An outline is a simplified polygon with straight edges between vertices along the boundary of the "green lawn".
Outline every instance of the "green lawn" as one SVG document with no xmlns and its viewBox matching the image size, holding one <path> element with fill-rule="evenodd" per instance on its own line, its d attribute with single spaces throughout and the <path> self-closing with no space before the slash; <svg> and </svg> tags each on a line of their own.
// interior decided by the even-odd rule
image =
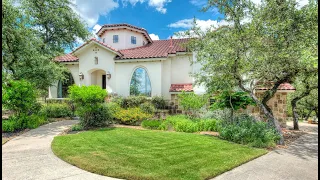
<svg viewBox="0 0 320 180">
<path fill-rule="evenodd" d="M 88 131 L 77 134 L 58 136 L 54 138 L 52 145 L 52 149 L 55 154 L 62 159 L 76 166 L 91 172 L 107 176 L 128 179 L 162 179 L 171 180 L 175 179 L 192 180 L 211 178 L 242 164 L 252 159 L 267 153 L 266 149 L 258 149 L 236 144 L 221 140 L 215 137 L 197 134 L 173 132 L 145 130 L 140 130 L 125 128 L 107 128 L 102 130 Z"/>
</svg>

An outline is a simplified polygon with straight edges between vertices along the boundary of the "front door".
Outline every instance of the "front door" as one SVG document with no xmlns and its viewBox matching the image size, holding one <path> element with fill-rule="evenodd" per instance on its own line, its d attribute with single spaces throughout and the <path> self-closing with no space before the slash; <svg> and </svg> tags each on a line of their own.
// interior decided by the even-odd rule
<svg viewBox="0 0 320 180">
<path fill-rule="evenodd" d="M 102 75 L 102 89 L 106 89 L 106 75 Z"/>
</svg>

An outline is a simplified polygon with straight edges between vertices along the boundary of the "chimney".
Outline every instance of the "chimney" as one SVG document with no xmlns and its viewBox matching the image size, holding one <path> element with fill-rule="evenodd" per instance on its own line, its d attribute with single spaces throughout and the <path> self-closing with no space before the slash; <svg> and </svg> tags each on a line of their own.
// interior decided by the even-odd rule
<svg viewBox="0 0 320 180">
<path fill-rule="evenodd" d="M 170 46 L 168 47 L 172 48 L 173 47 L 172 40 L 172 35 L 170 38 Z"/>
</svg>

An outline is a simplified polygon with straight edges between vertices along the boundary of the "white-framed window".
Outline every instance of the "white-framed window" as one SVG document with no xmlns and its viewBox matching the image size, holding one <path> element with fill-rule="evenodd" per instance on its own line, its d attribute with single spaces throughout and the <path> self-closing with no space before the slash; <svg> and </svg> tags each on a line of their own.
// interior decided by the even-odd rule
<svg viewBox="0 0 320 180">
<path fill-rule="evenodd" d="M 135 36 L 131 36 L 131 44 L 136 44 L 136 37 Z"/>
<path fill-rule="evenodd" d="M 149 76 L 146 69 L 142 67 L 137 67 L 132 75 L 130 85 L 130 95 L 142 95 L 146 96 L 151 97 L 151 84 Z"/>
<path fill-rule="evenodd" d="M 143 45 L 145 45 L 145 41 L 143 41 Z"/>
<path fill-rule="evenodd" d="M 118 35 L 113 35 L 113 43 L 118 43 Z"/>
</svg>

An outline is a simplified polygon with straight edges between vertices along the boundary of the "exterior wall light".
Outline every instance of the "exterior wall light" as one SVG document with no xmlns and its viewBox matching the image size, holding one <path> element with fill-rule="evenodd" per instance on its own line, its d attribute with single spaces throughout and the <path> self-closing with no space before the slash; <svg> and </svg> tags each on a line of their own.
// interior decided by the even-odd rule
<svg viewBox="0 0 320 180">
<path fill-rule="evenodd" d="M 84 78 L 84 76 L 82 72 L 80 72 L 79 75 L 80 80 L 83 80 Z"/>
<path fill-rule="evenodd" d="M 111 73 L 108 71 L 106 75 L 106 76 L 109 80 L 111 77 Z"/>
</svg>

